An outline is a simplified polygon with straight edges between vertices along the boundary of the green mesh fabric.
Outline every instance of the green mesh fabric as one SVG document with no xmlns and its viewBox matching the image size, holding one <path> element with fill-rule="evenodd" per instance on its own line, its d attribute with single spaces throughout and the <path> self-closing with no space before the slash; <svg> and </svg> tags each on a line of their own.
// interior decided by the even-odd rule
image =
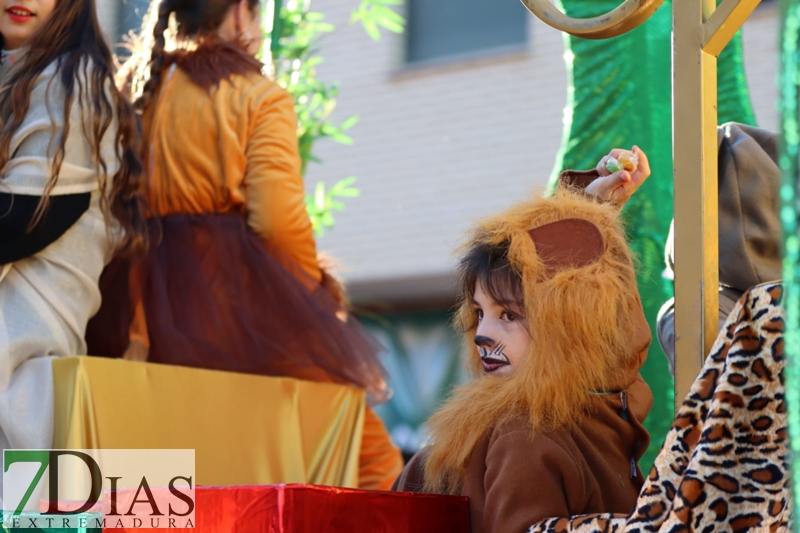
<svg viewBox="0 0 800 533">
<path fill-rule="evenodd" d="M 654 328 L 658 309 L 673 293 L 672 282 L 662 276 L 664 268 L 663 250 L 673 212 L 671 80 L 671 54 L 672 2 L 667 0 L 657 12 L 639 28 L 618 37 L 606 40 L 589 40 L 565 36 L 565 58 L 568 70 L 568 99 L 564 115 L 564 139 L 554 169 L 551 185 L 560 170 L 566 168 L 580 169 L 593 168 L 599 159 L 614 147 L 630 148 L 635 143 L 647 153 L 652 169 L 651 177 L 625 207 L 632 246 L 640 262 L 638 283 L 646 315 L 653 330 L 653 341 L 643 375 L 652 388 L 655 400 L 652 412 L 646 423 L 653 442 L 641 464 L 643 470 L 648 471 L 673 420 L 673 382 L 664 356 L 656 339 Z M 744 74 L 741 35 L 737 35 L 720 56 L 718 64 L 719 122 L 734 121 L 755 124 Z M 583 18 L 599 15 L 619 6 L 619 0 L 561 0 L 560 6 L 568 16 Z"/>
<path fill-rule="evenodd" d="M 798 99 L 800 63 L 800 0 L 782 0 L 780 6 L 782 22 L 780 41 L 781 58 L 780 63 L 781 153 L 780 165 L 783 176 L 781 192 L 782 207 L 781 216 L 784 232 L 784 304 L 786 311 L 785 351 L 787 362 L 784 372 L 788 410 L 788 424 L 791 441 L 791 477 L 795 480 L 800 479 L 800 234 L 798 230 L 798 162 L 798 154 L 800 143 L 800 123 L 798 119 Z M 800 509 L 800 491 L 795 485 L 794 496 L 794 509 Z M 800 520 L 794 520 L 794 531 L 800 531 Z"/>
</svg>

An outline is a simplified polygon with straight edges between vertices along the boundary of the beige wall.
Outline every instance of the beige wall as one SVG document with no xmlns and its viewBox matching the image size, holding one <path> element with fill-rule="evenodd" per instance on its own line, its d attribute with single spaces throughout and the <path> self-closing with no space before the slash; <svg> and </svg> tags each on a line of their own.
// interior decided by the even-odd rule
<svg viewBox="0 0 800 533">
<path fill-rule="evenodd" d="M 335 229 L 320 240 L 320 248 L 333 252 L 349 269 L 345 274 L 356 298 L 368 295 L 390 298 L 420 298 L 445 294 L 454 269 L 452 250 L 474 218 L 498 211 L 533 188 L 544 186 L 560 143 L 566 86 L 562 36 L 529 16 L 529 40 L 526 47 L 423 67 L 405 68 L 401 62 L 404 37 L 391 35 L 374 44 L 360 27 L 346 24 L 354 2 L 317 0 L 314 4 L 338 29 L 321 43 L 325 62 L 318 71 L 321 79 L 338 81 L 342 88 L 336 115 L 340 120 L 356 113 L 362 118 L 352 131 L 356 144 L 347 148 L 328 141 L 319 143 L 318 154 L 325 162 L 310 169 L 307 179 L 309 187 L 321 179 L 329 183 L 354 174 L 363 195 L 348 201 L 346 210 L 337 216 Z"/>
</svg>

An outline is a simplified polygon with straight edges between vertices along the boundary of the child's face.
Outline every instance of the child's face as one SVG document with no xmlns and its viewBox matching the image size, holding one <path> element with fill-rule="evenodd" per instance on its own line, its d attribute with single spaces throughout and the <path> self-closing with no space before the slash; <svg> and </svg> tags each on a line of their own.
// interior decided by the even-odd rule
<svg viewBox="0 0 800 533">
<path fill-rule="evenodd" d="M 477 321 L 477 329 L 474 341 L 477 347 L 486 373 L 499 376 L 510 375 L 522 362 L 528 351 L 531 339 L 526 327 L 525 317 L 513 302 L 498 303 L 485 293 L 480 282 L 476 282 L 473 303 Z"/>
<path fill-rule="evenodd" d="M 21 47 L 34 33 L 41 26 L 48 20 L 56 6 L 56 0 L 0 0 L 4 9 L 0 17 L 0 33 L 3 37 L 5 49 L 12 50 Z"/>
</svg>

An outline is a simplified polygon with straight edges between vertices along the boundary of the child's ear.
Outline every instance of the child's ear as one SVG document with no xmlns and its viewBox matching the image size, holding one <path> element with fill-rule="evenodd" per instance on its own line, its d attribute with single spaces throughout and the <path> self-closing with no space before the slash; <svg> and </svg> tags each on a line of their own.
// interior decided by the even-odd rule
<svg viewBox="0 0 800 533">
<path fill-rule="evenodd" d="M 549 277 L 563 270 L 581 268 L 597 262 L 603 256 L 605 245 L 601 232 L 594 224 L 584 219 L 570 218 L 544 225 L 533 229 L 528 232 L 536 248 L 537 253 L 544 263 Z"/>
</svg>

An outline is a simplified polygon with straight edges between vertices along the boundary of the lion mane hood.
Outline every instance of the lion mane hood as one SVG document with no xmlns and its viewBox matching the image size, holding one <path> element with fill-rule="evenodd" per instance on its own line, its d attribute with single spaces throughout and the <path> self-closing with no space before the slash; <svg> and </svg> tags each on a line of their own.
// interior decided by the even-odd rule
<svg viewBox="0 0 800 533">
<path fill-rule="evenodd" d="M 651 338 L 636 286 L 635 270 L 617 210 L 614 206 L 597 202 L 568 189 L 561 189 L 549 198 L 535 196 L 479 223 L 462 249 L 480 244 L 501 245 L 508 242 L 508 261 L 521 277 L 526 320 L 531 337 L 530 349 L 522 364 L 509 376 L 484 375 L 477 348 L 472 341 L 475 335 L 472 302 L 461 302 L 455 322 L 465 331 L 466 363 L 474 379 L 458 388 L 428 422 L 431 447 L 425 467 L 426 489 L 438 492 L 458 493 L 470 453 L 482 436 L 489 430 L 520 416 L 527 416 L 533 431 L 548 432 L 576 423 L 591 409 L 593 393 L 624 390 L 634 382 L 645 359 Z"/>
</svg>

